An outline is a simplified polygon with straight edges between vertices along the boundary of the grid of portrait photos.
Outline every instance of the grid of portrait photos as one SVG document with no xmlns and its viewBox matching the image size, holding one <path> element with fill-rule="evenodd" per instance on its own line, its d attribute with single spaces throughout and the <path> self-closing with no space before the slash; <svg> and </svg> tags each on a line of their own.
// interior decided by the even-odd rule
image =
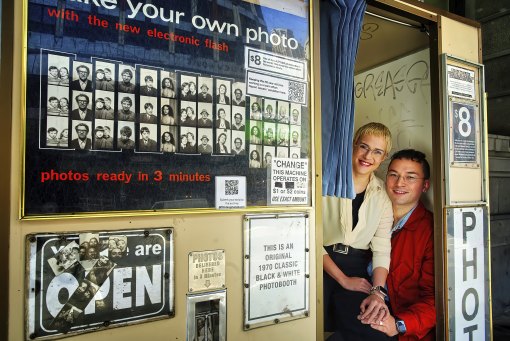
<svg viewBox="0 0 510 341">
<path fill-rule="evenodd" d="M 65 55 L 48 54 L 47 83 L 46 127 L 43 128 L 46 135 L 45 147 L 106 151 L 134 150 L 138 152 L 165 153 L 245 155 L 246 114 L 245 83 L 217 77 L 183 73 L 144 66 L 134 66 L 94 58 L 90 63 L 78 61 Z"/>
<path fill-rule="evenodd" d="M 274 157 L 283 158 L 301 158 L 301 105 L 279 100 L 250 96 L 249 99 L 250 113 L 249 134 L 249 168 L 266 168 L 271 165 L 271 162 Z"/>
</svg>

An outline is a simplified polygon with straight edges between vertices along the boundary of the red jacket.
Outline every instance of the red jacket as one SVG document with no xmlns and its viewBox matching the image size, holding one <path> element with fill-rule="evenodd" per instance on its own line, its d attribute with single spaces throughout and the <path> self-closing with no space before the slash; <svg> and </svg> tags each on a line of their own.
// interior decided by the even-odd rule
<svg viewBox="0 0 510 341">
<path fill-rule="evenodd" d="M 425 209 L 424 205 L 420 202 L 400 231 L 393 233 L 392 238 L 391 263 L 387 282 L 390 301 L 394 316 L 404 320 L 407 330 L 406 334 L 399 336 L 399 341 L 407 341 L 422 340 L 431 341 L 435 340 L 435 328 L 436 319 L 434 281 L 434 273 L 433 218 L 432 213 Z"/>
</svg>

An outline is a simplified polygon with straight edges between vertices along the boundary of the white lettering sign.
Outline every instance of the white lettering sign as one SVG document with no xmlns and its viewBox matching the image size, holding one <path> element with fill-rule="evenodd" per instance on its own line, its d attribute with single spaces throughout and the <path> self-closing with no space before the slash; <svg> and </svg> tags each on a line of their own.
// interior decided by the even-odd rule
<svg viewBox="0 0 510 341">
<path fill-rule="evenodd" d="M 485 322 L 486 308 L 487 301 L 485 283 L 486 283 L 485 272 L 484 223 L 483 212 L 481 208 L 463 208 L 454 210 L 454 259 L 455 266 L 454 275 L 455 281 L 454 285 L 455 311 L 450 313 L 455 315 L 455 340 L 467 340 L 471 341 L 480 340 L 485 340 L 486 336 Z"/>
</svg>

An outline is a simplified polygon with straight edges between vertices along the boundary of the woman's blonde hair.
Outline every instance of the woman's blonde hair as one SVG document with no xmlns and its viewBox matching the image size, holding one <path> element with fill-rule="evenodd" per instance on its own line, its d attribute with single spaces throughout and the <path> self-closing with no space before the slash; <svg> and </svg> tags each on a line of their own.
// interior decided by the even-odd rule
<svg viewBox="0 0 510 341">
<path fill-rule="evenodd" d="M 368 135 L 380 136 L 384 138 L 386 143 L 386 155 L 388 155 L 391 150 L 392 146 L 392 138 L 390 130 L 383 124 L 376 122 L 371 122 L 366 124 L 359 128 L 356 132 L 353 140 L 355 146 L 363 136 Z"/>
</svg>

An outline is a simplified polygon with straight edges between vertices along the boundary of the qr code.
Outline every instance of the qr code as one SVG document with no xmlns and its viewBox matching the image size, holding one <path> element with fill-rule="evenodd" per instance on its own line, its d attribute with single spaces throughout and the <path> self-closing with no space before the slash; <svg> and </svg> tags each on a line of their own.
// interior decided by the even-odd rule
<svg viewBox="0 0 510 341">
<path fill-rule="evenodd" d="M 238 195 L 239 189 L 239 180 L 226 180 L 225 183 L 225 195 Z"/>
<path fill-rule="evenodd" d="M 305 83 L 302 83 L 289 81 L 289 93 L 288 100 L 294 102 L 305 104 L 306 102 L 304 97 L 305 95 Z"/>
</svg>

